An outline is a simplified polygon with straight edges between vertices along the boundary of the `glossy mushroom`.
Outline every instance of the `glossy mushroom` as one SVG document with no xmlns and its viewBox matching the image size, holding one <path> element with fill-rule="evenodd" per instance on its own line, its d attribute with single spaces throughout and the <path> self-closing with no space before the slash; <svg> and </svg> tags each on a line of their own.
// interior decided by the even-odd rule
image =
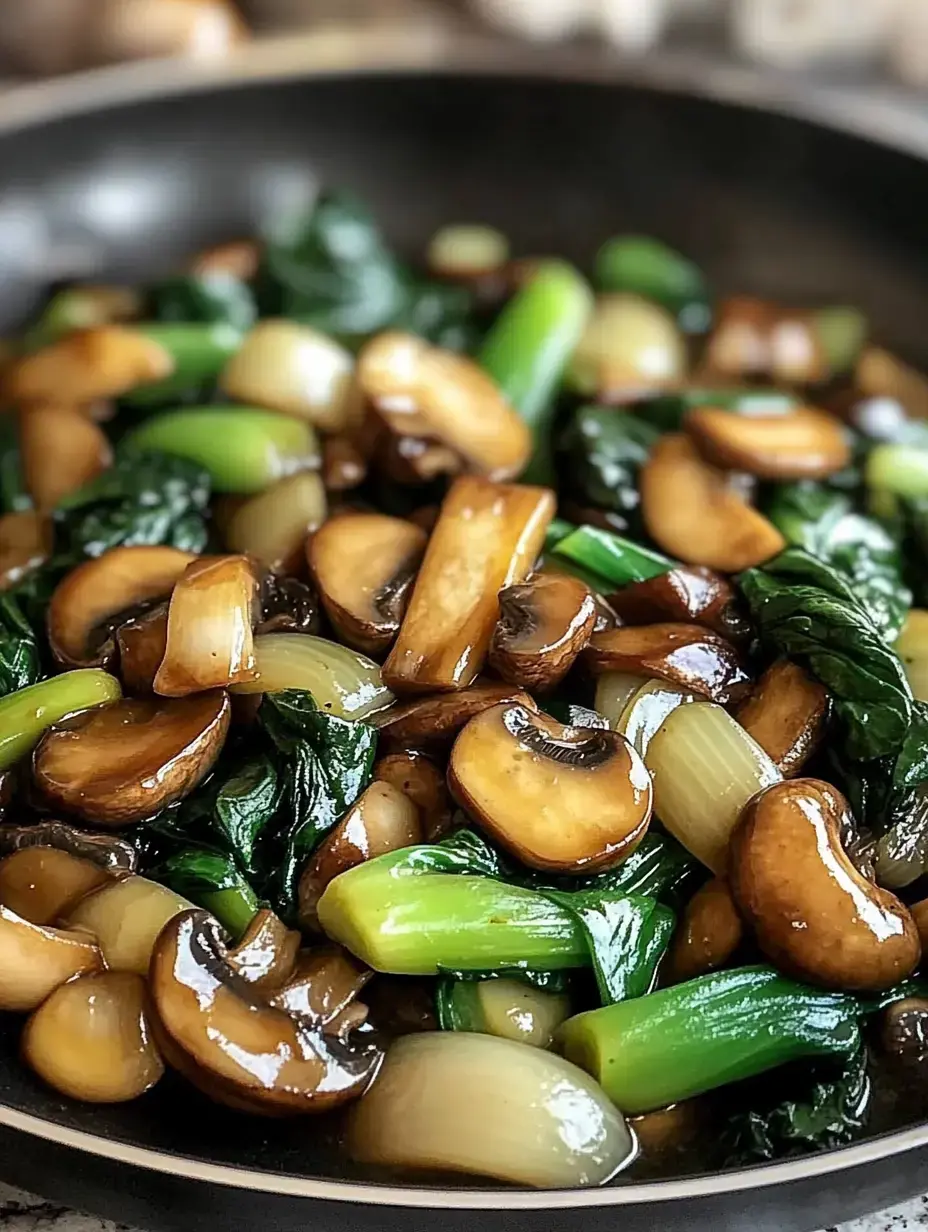
<svg viewBox="0 0 928 1232">
<path fill-rule="evenodd" d="M 60 821 L 42 821 L 24 825 L 0 825 L 0 854 L 10 854 L 34 847 L 52 848 L 93 864 L 108 874 L 117 877 L 135 872 L 139 855 L 131 843 L 113 834 L 99 834 L 89 833 Z"/>
<path fill-rule="evenodd" d="M 128 546 L 114 548 L 73 568 L 57 586 L 49 603 L 47 625 L 50 646 L 57 660 L 68 667 L 110 667 L 116 653 L 114 628 L 130 610 L 142 607 L 168 595 L 189 564 L 197 558 L 193 554 L 169 547 L 155 546 Z"/>
<path fill-rule="evenodd" d="M 494 838 L 531 868 L 563 872 L 593 872 L 614 866 L 631 854 L 646 832 L 651 814 L 651 780 L 639 756 L 620 734 L 602 729 L 569 727 L 519 704 L 502 704 L 480 714 L 461 731 L 452 749 L 448 775 L 449 787 L 461 806 Z"/>
<path fill-rule="evenodd" d="M 230 721 L 229 696 L 218 691 L 181 699 L 126 699 L 79 715 L 47 731 L 33 753 L 33 776 L 45 799 L 53 805 L 100 826 L 117 828 L 152 816 L 189 793 L 211 769 L 223 745 Z"/>
<path fill-rule="evenodd" d="M 438 750 L 448 745 L 468 722 L 483 711 L 502 702 L 514 702 L 533 710 L 537 708 L 530 695 L 511 685 L 487 681 L 477 681 L 470 687 L 449 693 L 427 696 L 394 706 L 373 717 L 372 721 L 379 728 L 383 744 L 389 747 L 414 747 Z"/>
<path fill-rule="evenodd" d="M 99 398 L 117 397 L 138 386 L 168 377 L 174 371 L 174 360 L 166 349 L 139 330 L 119 325 L 106 325 L 71 333 L 49 346 L 16 361 L 6 375 L 4 384 L 6 396 L 15 403 L 55 403 L 65 390 L 72 405 L 84 404 Z"/>
<path fill-rule="evenodd" d="M 490 666 L 508 683 L 544 692 L 552 689 L 563 679 L 592 635 L 596 623 L 597 613 L 593 595 L 584 582 L 565 574 L 548 574 L 538 573 L 526 582 L 507 587 L 499 593 L 500 616 L 490 644 L 488 659 Z"/>
<path fill-rule="evenodd" d="M 921 944 L 913 916 L 898 898 L 867 880 L 853 865 L 842 846 L 842 837 L 853 825 L 846 800 L 831 785 L 812 779 L 795 779 L 766 788 L 747 805 L 730 839 L 729 880 L 738 909 L 751 927 L 762 950 L 782 970 L 812 984 L 847 991 L 878 992 L 911 975 L 921 958 Z"/>
<path fill-rule="evenodd" d="M 227 961 L 243 980 L 256 989 L 269 993 L 285 985 L 293 974 L 301 941 L 299 933 L 287 927 L 273 911 L 263 908 L 256 913 L 235 947 L 227 952 Z"/>
<path fill-rule="evenodd" d="M 826 478 L 847 466 L 851 458 L 850 437 L 839 420 L 825 412 L 807 407 L 798 407 L 779 414 L 763 415 L 739 415 L 723 409 L 701 407 L 690 411 L 685 420 L 685 428 L 703 456 L 713 465 L 776 481 Z"/>
<path fill-rule="evenodd" d="M 113 455 L 108 439 L 102 430 L 75 406 L 44 405 L 30 409 L 20 416 L 20 450 L 24 482 L 39 512 L 49 513 L 67 496 L 89 483 L 112 463 Z"/>
<path fill-rule="evenodd" d="M 378 514 L 349 514 L 330 519 L 307 543 L 307 557 L 311 574 L 328 617 L 341 638 L 351 646 L 368 654 L 377 654 L 387 649 L 396 637 L 408 602 L 410 591 L 427 544 L 427 534 L 411 522 Z"/>
<path fill-rule="evenodd" d="M 658 677 L 723 705 L 741 700 L 751 688 L 751 680 L 742 662 L 741 656 L 732 644 L 710 630 L 694 624 L 663 623 L 654 625 L 622 627 L 593 636 L 582 657 L 593 674 L 620 671 L 647 677 Z"/>
<path fill-rule="evenodd" d="M 374 764 L 373 779 L 388 783 L 407 796 L 419 810 L 424 840 L 432 844 L 444 836 L 451 827 L 451 803 L 444 774 L 437 764 L 421 751 L 413 748 L 386 754 Z"/>
<path fill-rule="evenodd" d="M 737 711 L 737 720 L 768 754 L 786 778 L 795 776 L 817 748 L 823 736 L 830 711 L 830 702 L 827 690 L 796 663 L 784 659 L 776 662 L 762 675 L 750 697 L 746 699 Z"/>
<path fill-rule="evenodd" d="M 735 589 L 729 581 L 720 574 L 702 566 L 678 566 L 653 578 L 626 586 L 608 596 L 609 605 L 624 625 L 647 625 L 665 622 L 699 624 L 732 641 L 741 642 L 750 636 L 750 626 L 746 616 L 739 607 Z"/>
<path fill-rule="evenodd" d="M 101 970 L 104 965 L 103 955 L 92 933 L 47 927 L 31 923 L 4 905 L 0 905 L 0 1010 L 30 1011 L 40 1004 L 55 988 L 76 976 Z"/>
<path fill-rule="evenodd" d="M 106 883 L 110 877 L 97 864 L 52 847 L 30 846 L 13 853 L 0 860 L 0 903 L 31 923 L 42 925 L 54 923 L 76 902 L 86 894 Z"/>
<path fill-rule="evenodd" d="M 700 888 L 687 904 L 680 918 L 662 973 L 665 983 L 684 982 L 720 968 L 728 963 L 741 943 L 744 931 L 744 927 L 726 880 L 715 877 Z"/>
<path fill-rule="evenodd" d="M 165 654 L 167 644 L 168 606 L 165 602 L 123 622 L 115 629 L 115 639 L 118 652 L 118 671 L 124 687 L 128 693 L 135 695 L 145 695 L 153 693 L 155 679 Z"/>
</svg>

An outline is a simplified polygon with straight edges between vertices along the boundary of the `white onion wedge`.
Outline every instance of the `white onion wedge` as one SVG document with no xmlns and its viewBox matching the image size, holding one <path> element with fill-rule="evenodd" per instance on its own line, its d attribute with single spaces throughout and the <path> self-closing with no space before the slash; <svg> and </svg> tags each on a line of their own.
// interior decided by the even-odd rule
<svg viewBox="0 0 928 1232">
<path fill-rule="evenodd" d="M 530 1046 L 481 1034 L 437 1032 L 405 1036 L 392 1045 L 377 1081 L 353 1112 L 348 1135 L 349 1152 L 360 1161 L 404 1167 L 460 1171 L 539 1188 L 587 1187 L 604 1184 L 635 1157 L 636 1143 L 622 1116 L 588 1075 L 562 1058 Z"/>
<path fill-rule="evenodd" d="M 95 936 L 108 968 L 147 976 L 153 946 L 164 925 L 177 914 L 191 908 L 193 904 L 164 886 L 140 876 L 131 876 L 105 886 L 84 898 L 68 915 L 66 923 L 69 928 L 87 930 Z"/>
<path fill-rule="evenodd" d="M 607 720 L 611 729 L 618 730 L 618 723 L 629 701 L 648 680 L 648 677 L 622 671 L 604 672 L 597 678 L 594 705 L 594 709 Z"/>
<path fill-rule="evenodd" d="M 640 755 L 645 756 L 651 740 L 672 712 L 681 705 L 695 702 L 695 695 L 664 680 L 654 679 L 642 685 L 627 702 L 615 726 L 635 748 Z"/>
<path fill-rule="evenodd" d="M 910 609 L 902 630 L 895 645 L 896 652 L 902 661 L 909 684 L 916 699 L 921 700 L 928 700 L 928 611 L 921 609 Z"/>
</svg>

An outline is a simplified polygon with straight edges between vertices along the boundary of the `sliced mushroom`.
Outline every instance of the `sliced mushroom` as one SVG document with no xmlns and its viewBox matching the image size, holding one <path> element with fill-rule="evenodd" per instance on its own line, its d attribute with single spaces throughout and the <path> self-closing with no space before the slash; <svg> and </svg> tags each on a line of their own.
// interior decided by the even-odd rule
<svg viewBox="0 0 928 1232">
<path fill-rule="evenodd" d="M 662 549 L 689 564 L 702 565 L 731 574 L 764 562 L 786 547 L 785 539 L 771 522 L 745 502 L 723 474 L 702 459 L 694 443 L 686 435 L 670 433 L 659 438 L 641 472 L 640 485 L 643 515 L 648 532 Z"/>
<path fill-rule="evenodd" d="M 734 297 L 723 302 L 717 309 L 716 324 L 707 347 L 706 364 L 714 375 L 735 378 L 763 376 L 787 384 L 814 384 L 847 367 L 860 343 L 864 326 L 859 314 L 849 309 L 828 309 L 812 313 L 785 308 L 773 303 L 745 297 Z"/>
<path fill-rule="evenodd" d="M 255 629 L 256 639 L 268 633 L 296 633 L 317 634 L 320 628 L 320 620 L 316 596 L 309 586 L 295 578 L 272 573 L 265 577 L 261 589 L 261 618 Z"/>
<path fill-rule="evenodd" d="M 505 680 L 512 684 L 543 691 L 552 689 L 563 679 L 592 635 L 596 622 L 596 606 L 591 592 L 584 582 L 565 574 L 539 574 L 527 581 L 503 589 L 498 596 L 500 615 L 490 646 L 489 665 Z"/>
<path fill-rule="evenodd" d="M 666 961 L 665 982 L 670 983 L 684 982 L 725 966 L 741 944 L 744 928 L 727 883 L 723 878 L 714 878 L 708 882 L 689 900 L 674 934 L 672 945 Z"/>
<path fill-rule="evenodd" d="M 291 574 L 301 571 L 307 536 L 324 522 L 327 514 L 326 495 L 320 476 L 314 472 L 303 471 L 280 480 L 265 491 L 242 503 L 228 520 L 224 532 L 225 543 L 231 551 L 253 557 L 272 570 Z"/>
<path fill-rule="evenodd" d="M 418 567 L 425 550 L 428 535 L 410 522 L 377 514 L 350 514 L 331 519 L 307 543 L 307 556 L 311 573 L 329 619 L 343 641 L 364 653 L 376 654 L 387 649 L 398 633 Z"/>
<path fill-rule="evenodd" d="M 256 680 L 253 628 L 257 599 L 257 581 L 251 562 L 244 556 L 202 557 L 191 564 L 174 587 L 169 606 L 166 653 L 154 681 L 155 692 L 169 698 Z"/>
<path fill-rule="evenodd" d="M 488 681 L 479 681 L 469 687 L 455 692 L 424 697 L 391 708 L 373 717 L 372 721 L 379 727 L 383 743 L 391 746 L 441 748 L 449 744 L 469 721 L 483 711 L 502 702 L 517 703 L 533 710 L 537 708 L 532 698 L 526 693 L 512 686 Z"/>
<path fill-rule="evenodd" d="M 261 998 L 229 965 L 217 923 L 203 911 L 183 912 L 162 931 L 151 959 L 150 986 L 161 1029 L 177 1049 L 181 1049 L 205 1075 L 248 1103 L 258 1103 L 279 1114 L 326 1111 L 361 1094 L 378 1070 L 383 1053 L 368 1037 L 358 1035 L 346 1042 L 329 1038 Z"/>
<path fill-rule="evenodd" d="M 6 373 L 5 392 L 8 399 L 16 403 L 56 403 L 65 391 L 71 404 L 84 404 L 99 398 L 117 397 L 140 385 L 166 378 L 172 374 L 176 362 L 166 349 L 139 330 L 119 325 L 106 325 L 71 333 L 57 342 L 14 363 Z"/>
<path fill-rule="evenodd" d="M 250 281 L 258 274 L 261 252 L 259 244 L 251 239 L 232 240 L 202 250 L 191 259 L 187 268 L 190 274 L 201 277 L 216 275 L 230 276 L 242 281 Z"/>
<path fill-rule="evenodd" d="M 928 898 L 911 906 L 910 910 L 915 923 L 924 949 L 928 952 Z"/>
<path fill-rule="evenodd" d="M 326 1034 L 338 1034 L 340 1021 L 349 1007 L 359 1008 L 355 999 L 373 975 L 372 971 L 361 964 L 339 946 L 322 946 L 300 954 L 294 970 L 284 986 L 270 1000 L 270 1004 L 306 1025 L 324 1029 Z"/>
<path fill-rule="evenodd" d="M 777 481 L 826 478 L 848 465 L 851 455 L 849 438 L 839 420 L 824 412 L 806 407 L 797 407 L 781 414 L 765 415 L 739 415 L 723 409 L 701 407 L 689 411 L 685 421 L 686 431 L 695 441 L 702 455 L 714 465 Z"/>
<path fill-rule="evenodd" d="M 301 942 L 300 934 L 288 928 L 273 911 L 263 908 L 256 913 L 235 948 L 228 951 L 227 961 L 240 977 L 251 986 L 264 992 L 272 992 L 287 984 L 293 975 Z"/>
<path fill-rule="evenodd" d="M 47 821 L 21 826 L 8 825 L 0 827 L 0 853 L 12 853 L 35 847 L 55 849 L 94 864 L 105 872 L 114 876 L 124 876 L 135 871 L 138 857 L 136 850 L 130 843 L 111 834 L 91 834 L 59 821 Z"/>
<path fill-rule="evenodd" d="M 701 566 L 679 566 L 646 581 L 631 584 L 609 596 L 609 603 L 624 625 L 647 625 L 661 622 L 692 623 L 699 624 L 732 641 L 743 641 L 751 635 L 750 624 L 739 608 L 734 587 L 720 574 Z"/>
<path fill-rule="evenodd" d="M 369 1020 L 375 1028 L 391 1038 L 426 1031 L 436 1031 L 438 1026 L 434 1002 L 434 980 L 392 976 L 375 973 L 374 978 L 365 990 L 365 1001 L 369 1009 Z"/>
<path fill-rule="evenodd" d="M 564 726 L 547 716 L 510 702 L 482 712 L 465 727 L 453 745 L 449 767 L 448 785 L 457 800 L 493 837 L 531 868 L 566 872 L 593 872 L 614 866 L 630 855 L 646 833 L 651 814 L 651 780 L 639 756 L 620 734 L 607 730 Z"/>
<path fill-rule="evenodd" d="M 210 771 L 224 743 L 230 720 L 229 697 L 220 691 L 183 699 L 127 699 L 85 712 L 47 731 L 33 753 L 33 775 L 45 798 L 54 805 L 103 827 L 119 827 L 151 817 L 189 793 Z"/>
<path fill-rule="evenodd" d="M 98 865 L 55 848 L 32 846 L 10 854 L 0 861 L 0 903 L 31 923 L 42 925 L 54 923 L 76 902 L 86 894 L 106 883 L 109 876 Z"/>
<path fill-rule="evenodd" d="M 0 905 L 0 1009 L 29 1012 L 39 1005 L 55 988 L 78 975 L 101 970 L 104 965 L 103 957 L 94 937 L 85 931 L 76 932 L 32 924 L 5 906 Z"/>
<path fill-rule="evenodd" d="M 398 638 L 382 671 L 386 684 L 399 692 L 417 692 L 463 688 L 471 683 L 481 669 L 499 612 L 498 591 L 524 579 L 539 554 L 554 508 L 553 494 L 547 489 L 491 483 L 474 476 L 459 478 L 446 496 L 438 522 L 432 534 Z"/>
<path fill-rule="evenodd" d="M 168 595 L 189 564 L 197 558 L 192 554 L 167 546 L 126 546 L 113 548 L 100 556 L 86 561 L 69 572 L 56 588 L 49 603 L 47 625 L 50 646 L 57 660 L 68 667 L 110 667 L 114 661 L 116 650 L 114 627 L 122 623 L 128 613 Z"/>
<path fill-rule="evenodd" d="M 359 486 L 367 476 L 367 463 L 364 457 L 351 438 L 345 435 L 327 437 L 323 442 L 322 475 L 324 486 L 327 491 L 339 493 L 349 491 Z"/>
<path fill-rule="evenodd" d="M 133 1100 L 157 1084 L 165 1067 L 153 1042 L 147 1020 L 145 982 L 139 975 L 109 971 L 85 976 L 58 987 L 33 1014 L 22 1033 L 22 1054 L 27 1064 L 51 1086 L 68 1097 L 94 1103 L 115 1103 Z"/>
<path fill-rule="evenodd" d="M 373 771 L 374 779 L 388 783 L 408 797 L 419 810 L 424 840 L 430 843 L 436 842 L 449 831 L 451 819 L 451 803 L 444 775 L 437 765 L 423 753 L 415 750 L 405 750 L 388 754 L 377 761 Z"/>
<path fill-rule="evenodd" d="M 842 846 L 842 837 L 854 824 L 845 798 L 830 785 L 813 779 L 795 779 L 768 787 L 747 804 L 730 840 L 729 875 L 733 897 L 765 954 L 786 973 L 811 983 L 844 991 L 882 991 L 910 975 L 921 958 L 921 945 L 914 918 L 898 898 L 867 880 L 853 865 Z"/>
<path fill-rule="evenodd" d="M 785 659 L 775 662 L 760 678 L 754 691 L 737 711 L 737 720 L 767 753 L 785 777 L 795 776 L 816 749 L 824 734 L 830 709 L 829 692 L 797 664 Z"/>
<path fill-rule="evenodd" d="M 892 1004 L 885 1010 L 880 1027 L 880 1041 L 883 1051 L 906 1062 L 921 1066 L 928 1055 L 928 998 L 914 996 L 905 998 Z"/>
<path fill-rule="evenodd" d="M 48 558 L 52 549 L 52 524 L 50 518 L 32 509 L 0 515 L 0 591 L 15 585 L 28 573 L 42 565 Z"/>
<path fill-rule="evenodd" d="M 905 363 L 889 352 L 877 347 L 867 347 L 860 356 L 855 373 L 855 386 L 860 393 L 869 397 L 890 398 L 899 402 L 910 417 L 918 419 L 928 417 L 928 377 Z"/>
<path fill-rule="evenodd" d="M 162 603 L 142 614 L 125 621 L 114 631 L 119 658 L 119 673 L 125 690 L 132 694 L 146 695 L 154 692 L 154 681 L 164 657 L 167 645 L 168 603 Z"/>
<path fill-rule="evenodd" d="M 593 673 L 621 671 L 648 677 L 658 677 L 723 705 L 740 700 L 750 689 L 751 681 L 734 646 L 711 630 L 692 624 L 665 623 L 645 626 L 627 626 L 594 635 L 584 653 L 584 659 Z"/>
<path fill-rule="evenodd" d="M 341 873 L 369 859 L 421 842 L 423 837 L 419 810 L 409 797 L 387 782 L 375 781 L 367 788 L 338 825 L 322 842 L 303 871 L 299 883 L 299 919 L 304 928 L 318 929 L 317 904 L 329 882 Z"/>
<path fill-rule="evenodd" d="M 373 458 L 380 473 L 395 484 L 411 486 L 426 484 L 439 478 L 460 475 L 465 468 L 462 459 L 452 448 L 439 442 L 415 436 L 394 436 L 385 431 L 376 437 L 377 444 L 373 452 Z"/>
<path fill-rule="evenodd" d="M 389 331 L 369 341 L 359 355 L 357 373 L 359 387 L 395 436 L 436 440 L 464 459 L 469 469 L 498 481 L 513 479 L 522 472 L 531 455 L 531 435 L 527 425 L 506 400 L 493 380 L 471 358 L 435 347 L 413 335 Z"/>
<path fill-rule="evenodd" d="M 107 967 L 113 970 L 131 972 L 147 976 L 152 949 L 159 934 L 170 919 L 193 906 L 190 902 L 166 887 L 143 877 L 134 875 L 110 882 L 82 899 L 65 918 L 67 926 L 78 930 L 79 935 L 93 935 L 97 940 Z"/>
<path fill-rule="evenodd" d="M 75 407 L 45 405 L 32 408 L 20 415 L 20 448 L 24 482 L 39 512 L 51 512 L 64 497 L 76 491 L 94 479 L 111 464 L 113 455 L 108 439 L 101 428 Z"/>
</svg>

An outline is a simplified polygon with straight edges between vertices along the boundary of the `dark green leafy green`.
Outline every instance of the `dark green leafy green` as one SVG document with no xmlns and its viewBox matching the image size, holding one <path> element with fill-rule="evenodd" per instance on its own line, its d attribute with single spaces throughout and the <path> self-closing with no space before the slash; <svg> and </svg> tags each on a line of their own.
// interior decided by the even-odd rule
<svg viewBox="0 0 928 1232">
<path fill-rule="evenodd" d="M 150 875 L 184 897 L 212 913 L 234 938 L 238 938 L 244 931 L 260 905 L 257 897 L 229 854 L 189 846 L 177 852 L 150 871 Z"/>
<path fill-rule="evenodd" d="M 638 484 L 639 473 L 659 435 L 659 430 L 642 417 L 588 405 L 576 411 L 563 440 L 565 478 L 571 495 L 583 504 L 592 505 L 618 514 L 625 522 L 625 529 L 635 533 L 640 530 L 640 500 Z"/>
<path fill-rule="evenodd" d="M 32 507 L 32 500 L 25 486 L 22 470 L 19 436 L 16 417 L 11 414 L 0 415 L 0 512 L 5 513 L 27 510 Z"/>
<path fill-rule="evenodd" d="M 23 613 L 15 593 L 7 592 L 0 595 L 0 696 L 4 696 L 21 688 L 37 683 L 42 677 L 42 659 L 36 632 Z"/>
<path fill-rule="evenodd" d="M 280 791 L 277 770 L 269 758 L 262 754 L 249 760 L 222 783 L 216 794 L 213 809 L 216 828 L 223 836 L 245 872 L 251 875 L 258 873 L 256 862 L 256 844 L 276 814 L 279 805 Z"/>
<path fill-rule="evenodd" d="M 254 295 L 247 283 L 228 273 L 217 272 L 198 275 L 181 275 L 162 280 L 150 286 L 147 297 L 148 315 L 154 321 L 230 325 L 241 333 L 247 332 L 258 318 Z"/>
<path fill-rule="evenodd" d="M 408 848 L 402 857 L 392 863 L 391 868 L 399 872 L 431 872 L 457 874 L 471 874 L 503 879 L 504 867 L 497 853 L 476 833 L 467 829 L 461 829 L 435 844 Z"/>
</svg>

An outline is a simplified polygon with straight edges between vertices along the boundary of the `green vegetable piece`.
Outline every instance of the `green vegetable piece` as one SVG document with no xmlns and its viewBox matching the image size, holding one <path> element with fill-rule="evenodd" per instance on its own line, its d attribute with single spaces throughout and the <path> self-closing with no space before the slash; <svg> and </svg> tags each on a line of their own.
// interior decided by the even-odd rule
<svg viewBox="0 0 928 1232">
<path fill-rule="evenodd" d="M 28 510 L 33 507 L 33 501 L 26 488 L 23 475 L 17 418 L 11 414 L 2 414 L 0 418 L 0 512 L 4 513 Z"/>
<path fill-rule="evenodd" d="M 578 528 L 554 546 L 553 555 L 576 563 L 607 581 L 614 590 L 632 583 L 645 581 L 668 572 L 675 567 L 675 562 L 657 552 L 605 530 L 585 525 Z"/>
<path fill-rule="evenodd" d="M 917 498 L 928 497 L 928 449 L 921 449 L 909 444 L 881 444 L 873 448 L 868 457 L 865 469 L 865 482 L 870 488 L 902 497 Z"/>
<path fill-rule="evenodd" d="M 829 371 L 834 375 L 852 370 L 866 340 L 868 329 L 867 319 L 857 308 L 836 306 L 819 310 L 813 314 L 813 325 L 818 340 L 823 350 Z"/>
<path fill-rule="evenodd" d="M 576 1016 L 562 1026 L 560 1036 L 565 1056 L 592 1074 L 619 1108 L 630 1115 L 661 1108 L 725 1084 L 747 1078 L 799 1058 L 821 1055 L 852 1056 L 860 1045 L 859 1007 L 854 997 L 818 991 L 787 979 L 768 967 L 753 967 L 711 974 L 656 993 Z"/>
<path fill-rule="evenodd" d="M 38 742 L 45 730 L 70 714 L 117 700 L 122 696 L 119 680 L 103 671 L 94 669 L 82 669 L 61 674 L 21 689 L 0 699 L 0 770 L 5 770 L 29 753 Z"/>
<path fill-rule="evenodd" d="M 256 843 L 276 813 L 280 800 L 279 780 L 274 766 L 266 756 L 261 755 L 251 759 L 222 783 L 217 792 L 213 808 L 216 826 L 245 870 L 252 875 L 257 873 L 255 854 Z"/>
<path fill-rule="evenodd" d="M 556 398 L 565 371 L 592 309 L 593 299 L 590 288 L 574 268 L 564 262 L 550 261 L 542 264 L 533 278 L 513 297 L 494 323 L 477 355 L 478 362 L 494 379 L 505 396 L 530 427 L 534 441 L 534 455 L 523 478 L 526 482 L 548 484 L 554 481 L 552 433 Z"/>
<path fill-rule="evenodd" d="M 187 848 L 171 856 L 153 872 L 154 876 L 179 894 L 212 913 L 234 939 L 238 939 L 248 926 L 259 907 L 257 896 L 237 868 L 233 859 L 224 853 L 196 848 Z"/>
<path fill-rule="evenodd" d="M 213 385 L 228 360 L 242 344 L 243 332 L 227 323 L 142 323 L 135 328 L 168 351 L 174 360 L 175 368 L 171 375 L 159 381 L 141 385 L 123 396 L 122 401 L 125 405 L 137 407 L 155 406 L 201 395 Z"/>
<path fill-rule="evenodd" d="M 127 434 L 125 445 L 134 449 L 156 451 L 184 458 L 201 466 L 208 472 L 215 491 L 245 495 L 262 491 L 280 478 L 319 463 L 318 442 L 310 424 L 299 418 L 252 408 L 210 406 L 158 413 Z"/>
<path fill-rule="evenodd" d="M 597 289 L 609 292 L 630 292 L 659 303 L 678 318 L 680 326 L 688 333 L 703 333 L 710 327 L 712 316 L 708 286 L 702 273 L 696 264 L 659 240 L 647 236 L 625 235 L 609 239 L 600 249 L 594 261 L 594 281 Z"/>
</svg>

